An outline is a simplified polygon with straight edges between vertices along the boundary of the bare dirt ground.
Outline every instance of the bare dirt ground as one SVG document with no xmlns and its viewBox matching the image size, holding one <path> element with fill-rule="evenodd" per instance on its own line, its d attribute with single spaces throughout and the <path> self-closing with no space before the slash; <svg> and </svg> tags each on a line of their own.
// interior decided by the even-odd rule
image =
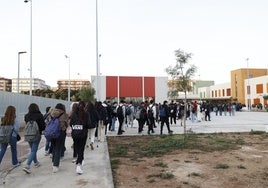
<svg viewBox="0 0 268 188">
<path fill-rule="evenodd" d="M 159 144 L 158 150 L 162 150 L 165 147 L 170 147 L 170 150 L 164 150 L 161 154 L 157 153 L 152 155 L 148 154 L 152 147 L 150 140 L 155 139 L 161 140 L 161 136 L 145 136 L 123 137 L 108 137 L 108 144 L 113 172 L 113 175 L 116 188 L 134 187 L 137 188 L 154 188 L 159 187 L 178 188 L 182 187 L 187 188 L 243 188 L 247 187 L 262 188 L 268 188 L 268 134 L 230 133 L 226 134 L 221 134 L 217 135 L 216 143 L 206 139 L 211 137 L 207 134 L 202 135 L 202 139 L 195 140 L 198 144 L 197 147 L 189 148 L 179 148 L 167 146 Z M 215 144 L 222 144 L 221 147 L 217 146 L 212 148 L 210 147 Z M 176 137 L 176 134 L 170 137 Z"/>
</svg>

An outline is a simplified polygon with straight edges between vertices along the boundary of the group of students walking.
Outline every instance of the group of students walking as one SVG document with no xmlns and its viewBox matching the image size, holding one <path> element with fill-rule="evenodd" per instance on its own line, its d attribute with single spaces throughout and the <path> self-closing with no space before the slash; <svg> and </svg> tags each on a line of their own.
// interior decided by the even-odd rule
<svg viewBox="0 0 268 188">
<path fill-rule="evenodd" d="M 192 120 L 199 120 L 199 114 L 202 110 L 210 114 L 210 109 L 208 105 L 205 108 L 195 102 L 187 105 L 177 104 L 172 101 L 169 104 L 166 100 L 161 104 L 156 104 L 153 100 L 142 102 L 138 105 L 134 107 L 131 101 L 128 105 L 124 100 L 121 100 L 118 105 L 116 101 L 112 104 L 108 101 L 94 103 L 90 101 L 86 103 L 83 101 L 76 102 L 72 104 L 70 112 L 68 114 L 64 105 L 59 103 L 52 107 L 46 107 L 46 114 L 42 114 L 37 104 L 33 103 L 29 105 L 28 112 L 24 117 L 25 124 L 34 121 L 38 124 L 38 136 L 33 140 L 28 141 L 30 150 L 25 166 L 23 167 L 23 171 L 29 174 L 31 173 L 31 166 L 39 167 L 41 165 L 37 157 L 37 152 L 43 134 L 46 134 L 47 125 L 53 120 L 58 119 L 59 125 L 59 133 L 57 137 L 48 139 L 46 136 L 45 155 L 50 155 L 52 159 L 52 172 L 56 173 L 59 169 L 61 160 L 64 156 L 65 149 L 65 140 L 68 135 L 73 138 L 73 160 L 76 164 L 76 173 L 83 174 L 84 149 L 87 147 L 94 151 L 94 146 L 95 136 L 99 141 L 103 141 L 108 128 L 109 131 L 115 131 L 115 123 L 118 119 L 118 126 L 117 135 L 122 135 L 125 131 L 125 127 L 129 126 L 133 127 L 133 122 L 136 118 L 138 122 L 138 133 L 141 134 L 144 130 L 144 126 L 148 126 L 147 134 L 155 133 L 156 123 L 160 124 L 160 134 L 163 134 L 164 125 L 166 125 L 168 133 L 171 134 L 174 132 L 170 129 L 170 125 L 175 124 L 177 119 L 183 119 L 188 117 Z M 8 106 L 3 117 L 1 119 L 1 126 L 8 126 L 12 127 L 12 132 L 8 143 L 1 143 L 0 160 L 0 165 L 6 152 L 8 145 L 10 145 L 12 155 L 12 165 L 15 167 L 20 166 L 17 156 L 17 143 L 19 139 L 19 134 L 20 124 L 16 114 L 16 108 L 13 106 Z M 185 110 L 190 113 L 183 118 Z M 204 119 L 210 121 L 210 117 L 208 114 Z"/>
<path fill-rule="evenodd" d="M 44 134 L 46 138 L 45 151 L 45 155 L 50 155 L 52 159 L 52 172 L 55 173 L 59 171 L 60 163 L 61 159 L 64 157 L 65 147 L 65 142 L 67 135 L 73 138 L 73 155 L 76 166 L 75 172 L 82 175 L 83 171 L 82 167 L 84 158 L 84 151 L 87 145 L 92 150 L 94 150 L 94 144 L 95 136 L 100 136 L 101 132 L 103 121 L 101 113 L 104 108 L 101 102 L 97 102 L 94 104 L 90 101 L 86 103 L 83 100 L 72 104 L 69 114 L 66 111 L 65 105 L 61 103 L 56 104 L 55 107 L 47 107 L 45 115 L 41 113 L 39 106 L 35 103 L 30 104 L 28 108 L 28 112 L 24 117 L 25 125 L 24 134 L 26 129 L 28 122 L 36 122 L 39 131 L 34 140 L 27 140 L 25 136 L 25 141 L 27 141 L 29 145 L 30 151 L 24 167 L 22 168 L 25 173 L 29 174 L 32 172 L 30 166 L 39 167 L 41 164 L 37 157 L 37 153 L 42 136 Z M 18 160 L 17 151 L 17 143 L 19 140 L 19 134 L 20 124 L 16 112 L 16 108 L 13 106 L 8 106 L 3 117 L 1 119 L 1 126 L 5 127 L 9 126 L 13 129 L 8 143 L 1 143 L 0 160 L 0 165 L 6 152 L 8 145 L 10 145 L 12 157 L 12 165 L 15 167 L 22 165 Z M 54 137 L 47 137 L 46 133 L 48 125 L 51 121 L 55 121 L 57 118 L 58 128 L 59 126 L 58 135 Z M 97 126 L 100 129 L 98 134 Z"/>
</svg>

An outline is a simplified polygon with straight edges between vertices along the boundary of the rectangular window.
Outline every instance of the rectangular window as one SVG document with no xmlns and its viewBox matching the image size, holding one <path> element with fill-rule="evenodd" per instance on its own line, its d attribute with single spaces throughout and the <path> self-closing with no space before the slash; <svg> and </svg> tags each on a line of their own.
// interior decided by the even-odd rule
<svg viewBox="0 0 268 188">
<path fill-rule="evenodd" d="M 263 93 L 263 84 L 257 84 L 256 87 L 256 93 L 258 94 Z"/>
<path fill-rule="evenodd" d="M 260 103 L 260 99 L 259 98 L 255 98 L 254 101 L 255 106 L 256 105 Z"/>
<path fill-rule="evenodd" d="M 227 95 L 225 96 L 231 96 L 231 89 L 229 87 L 227 90 Z"/>
</svg>

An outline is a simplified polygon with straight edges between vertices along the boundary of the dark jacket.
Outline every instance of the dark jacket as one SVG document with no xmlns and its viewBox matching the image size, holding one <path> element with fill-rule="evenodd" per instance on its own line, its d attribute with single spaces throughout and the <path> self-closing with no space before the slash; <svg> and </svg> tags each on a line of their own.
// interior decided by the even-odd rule
<svg viewBox="0 0 268 188">
<path fill-rule="evenodd" d="M 45 122 L 43 116 L 43 115 L 40 111 L 36 111 L 34 112 L 28 112 L 24 117 L 25 122 L 27 123 L 29 121 L 36 121 L 38 125 L 40 133 L 41 135 L 43 130 L 44 132 L 45 128 Z"/>
<path fill-rule="evenodd" d="M 89 129 L 94 128 L 96 128 L 98 124 L 99 119 L 100 121 L 100 116 L 98 112 L 96 111 L 98 110 L 92 109 L 91 109 L 86 112 L 89 114 L 91 122 L 90 123 L 89 127 L 88 127 Z"/>
<path fill-rule="evenodd" d="M 166 117 L 170 117 L 170 113 L 169 106 L 165 104 L 164 103 L 162 107 L 165 109 Z M 176 114 L 175 113 L 175 115 L 176 115 Z"/>
</svg>

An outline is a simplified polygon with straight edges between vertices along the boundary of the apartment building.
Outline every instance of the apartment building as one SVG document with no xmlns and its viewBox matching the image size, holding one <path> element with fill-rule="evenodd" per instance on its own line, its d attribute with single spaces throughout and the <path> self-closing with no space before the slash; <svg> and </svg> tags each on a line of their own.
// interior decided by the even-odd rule
<svg viewBox="0 0 268 188">
<path fill-rule="evenodd" d="M 3 77 L 0 77 L 0 91 L 6 91 L 10 92 L 12 88 L 12 81 L 13 80 L 9 79 Z"/>
<path fill-rule="evenodd" d="M 91 84 L 89 80 L 83 79 L 62 79 L 57 81 L 58 89 L 68 89 L 69 85 L 69 81 L 70 83 L 70 89 L 73 90 L 79 90 L 84 87 L 90 88 L 91 86 Z"/>
<path fill-rule="evenodd" d="M 30 78 L 20 78 L 18 81 L 18 78 L 12 78 L 12 92 L 17 93 L 21 93 L 21 91 L 29 91 L 30 89 Z M 50 89 L 50 86 L 47 85 L 44 80 L 37 78 L 32 78 L 32 90 L 43 89 Z"/>
<path fill-rule="evenodd" d="M 247 93 L 250 93 L 250 86 L 249 88 L 250 80 L 253 78 L 255 78 L 267 75 L 267 69 L 263 69 L 247 68 L 243 68 L 239 69 L 231 71 L 231 92 L 232 90 L 231 97 L 238 100 L 236 101 L 245 104 L 254 104 L 251 102 L 245 100 L 248 100 L 245 94 L 246 90 L 248 90 Z M 249 81 L 245 84 L 244 80 L 249 78 Z M 252 90 L 253 88 L 253 84 L 251 88 Z"/>
</svg>

